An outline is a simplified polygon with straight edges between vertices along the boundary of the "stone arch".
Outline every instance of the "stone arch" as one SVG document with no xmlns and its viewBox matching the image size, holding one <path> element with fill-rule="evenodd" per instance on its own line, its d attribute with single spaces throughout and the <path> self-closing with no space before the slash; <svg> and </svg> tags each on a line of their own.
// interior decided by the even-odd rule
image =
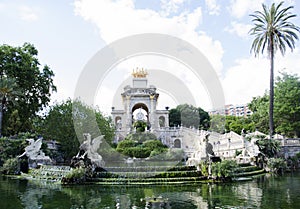
<svg viewBox="0 0 300 209">
<path fill-rule="evenodd" d="M 147 120 L 145 121 L 149 122 L 149 110 L 146 104 L 142 103 L 137 103 L 132 107 L 131 114 L 132 112 L 132 116 L 133 120 L 134 118 L 138 120 L 138 119 L 142 119 L 140 118 L 135 118 L 136 116 L 139 112 L 142 112 L 144 116 L 144 119 L 142 120 Z"/>
<path fill-rule="evenodd" d="M 115 122 L 116 129 L 118 130 L 122 129 L 122 117 L 120 116 L 116 116 L 115 119 L 114 124 Z"/>
<path fill-rule="evenodd" d="M 122 117 L 120 116 L 116 116 L 115 119 L 115 124 L 116 124 L 120 121 L 122 121 Z"/>
<path fill-rule="evenodd" d="M 174 147 L 177 148 L 181 148 L 181 140 L 179 139 L 175 139 L 174 142 Z"/>
<path fill-rule="evenodd" d="M 159 127 L 165 127 L 166 125 L 165 126 L 166 120 L 164 116 L 160 116 L 159 119 Z"/>
</svg>

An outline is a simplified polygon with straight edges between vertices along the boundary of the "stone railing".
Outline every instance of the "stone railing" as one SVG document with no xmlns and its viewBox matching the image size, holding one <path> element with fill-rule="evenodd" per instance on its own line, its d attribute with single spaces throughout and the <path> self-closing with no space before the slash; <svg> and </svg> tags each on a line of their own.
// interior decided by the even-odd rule
<svg viewBox="0 0 300 209">
<path fill-rule="evenodd" d="M 294 138 L 296 139 L 283 139 L 282 142 L 282 146 L 300 146 L 300 139 L 298 138 Z"/>
</svg>

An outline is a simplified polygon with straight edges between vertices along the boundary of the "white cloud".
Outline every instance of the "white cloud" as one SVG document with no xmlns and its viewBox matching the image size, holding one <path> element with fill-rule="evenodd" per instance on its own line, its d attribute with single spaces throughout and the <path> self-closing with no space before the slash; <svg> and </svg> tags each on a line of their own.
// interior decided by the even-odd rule
<svg viewBox="0 0 300 209">
<path fill-rule="evenodd" d="M 217 0 L 205 0 L 205 3 L 209 11 L 209 14 L 212 15 L 219 15 L 220 13 L 221 8 L 219 4 L 218 5 Z"/>
<path fill-rule="evenodd" d="M 172 14 L 177 13 L 180 7 L 184 2 L 184 0 L 161 0 L 161 6 L 162 10 L 161 14 L 165 16 L 168 16 Z"/>
<path fill-rule="evenodd" d="M 202 20 L 202 11 L 201 7 L 195 8 L 192 12 L 188 13 L 185 11 L 175 16 L 170 17 L 166 17 L 161 14 L 160 11 L 156 11 L 148 9 L 136 9 L 133 2 L 129 0 L 123 1 L 101 0 L 103 1 L 91 0 L 75 0 L 75 13 L 81 16 L 85 19 L 94 23 L 98 26 L 101 38 L 108 44 L 119 39 L 130 35 L 150 32 L 151 33 L 160 33 L 172 35 L 184 39 L 197 47 L 206 55 L 213 65 L 218 71 L 221 71 L 222 65 L 221 59 L 223 54 L 221 43 L 213 39 L 204 33 L 196 31 Z M 177 5 L 181 4 L 181 1 L 173 1 L 173 3 Z"/>
<path fill-rule="evenodd" d="M 34 21 L 38 20 L 38 17 L 37 10 L 29 7 L 27 6 L 21 6 L 17 9 L 19 9 L 19 14 L 21 19 L 25 21 Z"/>
<path fill-rule="evenodd" d="M 250 102 L 252 97 L 255 96 L 262 95 L 269 85 L 268 81 L 269 77 L 269 61 L 266 59 L 259 59 L 252 57 L 254 58 L 242 59 L 236 60 L 236 65 L 228 69 L 227 73 L 223 80 L 223 86 L 225 94 L 226 102 L 227 104 L 231 103 L 232 104 L 244 104 Z"/>
<path fill-rule="evenodd" d="M 253 26 L 249 24 L 239 23 L 235 21 L 234 21 L 232 22 L 231 22 L 230 26 L 225 28 L 225 32 L 226 31 L 232 34 L 236 34 L 238 36 L 242 38 L 244 38 L 248 37 L 249 34 L 248 33 L 249 31 Z"/>
<path fill-rule="evenodd" d="M 254 11 L 261 10 L 262 10 L 262 5 L 263 3 L 269 6 L 273 3 L 278 4 L 283 1 L 281 0 L 231 0 L 229 8 L 230 12 L 232 16 L 237 18 L 241 18 L 254 12 Z M 286 0 L 284 4 L 284 6 L 291 5 L 295 5 L 295 0 Z"/>
<path fill-rule="evenodd" d="M 244 16 L 249 14 L 254 11 L 258 10 L 261 8 L 261 4 L 266 0 L 231 0 L 229 8 L 230 12 L 230 13 L 233 17 L 240 18 L 244 17 Z"/>
<path fill-rule="evenodd" d="M 101 0 L 103 1 L 91 0 L 76 0 L 74 5 L 76 14 L 93 23 L 98 27 L 101 38 L 108 44 L 121 38 L 135 34 L 148 33 L 160 33 L 175 36 L 187 41 L 199 49 L 205 55 L 216 70 L 221 75 L 223 50 L 221 43 L 209 36 L 205 33 L 198 30 L 201 26 L 202 16 L 202 8 L 198 7 L 190 12 L 184 11 L 176 15 L 170 16 L 166 16 L 160 11 L 156 11 L 148 9 L 136 9 L 134 5 L 133 1 L 128 0 L 125 5 L 124 1 Z M 165 58 L 158 61 L 149 62 L 146 58 L 122 63 L 117 68 L 128 69 L 130 72 L 132 68 L 139 67 L 144 67 L 152 69 L 163 69 L 168 71 L 179 78 L 184 79 L 182 73 L 190 69 L 181 70 L 179 75 L 175 69 L 179 68 L 179 65 L 169 61 Z M 206 102 L 202 102 L 200 106 L 209 106 L 210 102 L 205 90 L 199 89 L 199 81 L 189 81 L 190 86 L 197 88 L 196 100 L 198 101 L 204 98 Z M 105 89 L 116 89 L 118 85 L 112 83 L 115 79 L 104 78 L 106 82 L 100 85 Z M 111 105 L 110 99 L 107 95 L 107 99 L 102 99 L 102 105 L 105 105 L 107 110 Z M 100 91 L 96 97 L 97 102 L 101 98 L 106 98 L 106 96 L 101 94 L 104 91 Z M 173 1 L 174 5 L 180 5 L 183 1 Z M 150 63 L 161 63 L 160 67 Z M 120 79 L 124 79 L 124 72 Z M 194 77 L 189 75 L 189 78 Z M 115 75 L 118 73 L 111 73 Z"/>
<path fill-rule="evenodd" d="M 270 65 L 270 61 L 265 57 L 261 56 L 260 58 L 255 58 L 253 57 L 241 59 L 236 60 L 236 63 L 233 67 L 229 68 L 222 82 L 225 93 L 226 101 L 227 103 L 236 104 L 242 104 L 249 103 L 252 99 L 252 97 L 258 96 L 262 96 L 265 91 L 269 89 Z M 292 52 L 287 52 L 283 58 L 278 52 L 276 55 L 274 68 L 275 68 L 274 75 L 275 73 L 275 78 L 280 75 L 279 72 L 285 72 L 300 75 L 300 65 L 299 67 L 300 52 L 299 47 Z"/>
</svg>

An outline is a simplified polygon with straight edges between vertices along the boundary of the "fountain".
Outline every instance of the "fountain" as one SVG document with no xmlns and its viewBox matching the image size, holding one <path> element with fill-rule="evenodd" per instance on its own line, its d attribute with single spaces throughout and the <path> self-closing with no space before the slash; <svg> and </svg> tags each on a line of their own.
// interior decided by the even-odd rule
<svg viewBox="0 0 300 209">
<path fill-rule="evenodd" d="M 24 158 L 28 158 L 28 167 L 31 168 L 36 168 L 40 165 L 51 165 L 52 163 L 52 161 L 49 156 L 46 156 L 44 152 L 41 150 L 42 142 L 42 138 L 40 138 L 35 141 L 34 139 L 27 139 L 25 140 L 29 142 L 29 145 L 25 148 L 25 152 L 19 156 L 17 157 L 20 159 Z"/>
<path fill-rule="evenodd" d="M 99 136 L 93 139 L 92 141 L 91 136 L 88 132 L 83 135 L 85 140 L 81 145 L 80 145 L 78 154 L 72 158 L 71 163 L 71 167 L 81 167 L 83 166 L 87 167 L 91 166 L 91 167 L 93 171 L 97 168 L 102 168 L 105 164 L 104 160 L 103 160 L 101 155 L 97 152 L 104 137 L 104 135 Z"/>
</svg>

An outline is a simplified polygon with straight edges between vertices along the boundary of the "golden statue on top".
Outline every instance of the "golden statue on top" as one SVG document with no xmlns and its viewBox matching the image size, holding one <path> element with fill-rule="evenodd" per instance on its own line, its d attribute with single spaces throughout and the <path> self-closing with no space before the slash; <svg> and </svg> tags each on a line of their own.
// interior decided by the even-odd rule
<svg viewBox="0 0 300 209">
<path fill-rule="evenodd" d="M 148 74 L 149 73 L 145 70 L 147 69 L 140 68 L 142 69 L 137 68 L 135 70 L 134 68 L 132 74 L 134 78 L 145 78 Z"/>
</svg>

